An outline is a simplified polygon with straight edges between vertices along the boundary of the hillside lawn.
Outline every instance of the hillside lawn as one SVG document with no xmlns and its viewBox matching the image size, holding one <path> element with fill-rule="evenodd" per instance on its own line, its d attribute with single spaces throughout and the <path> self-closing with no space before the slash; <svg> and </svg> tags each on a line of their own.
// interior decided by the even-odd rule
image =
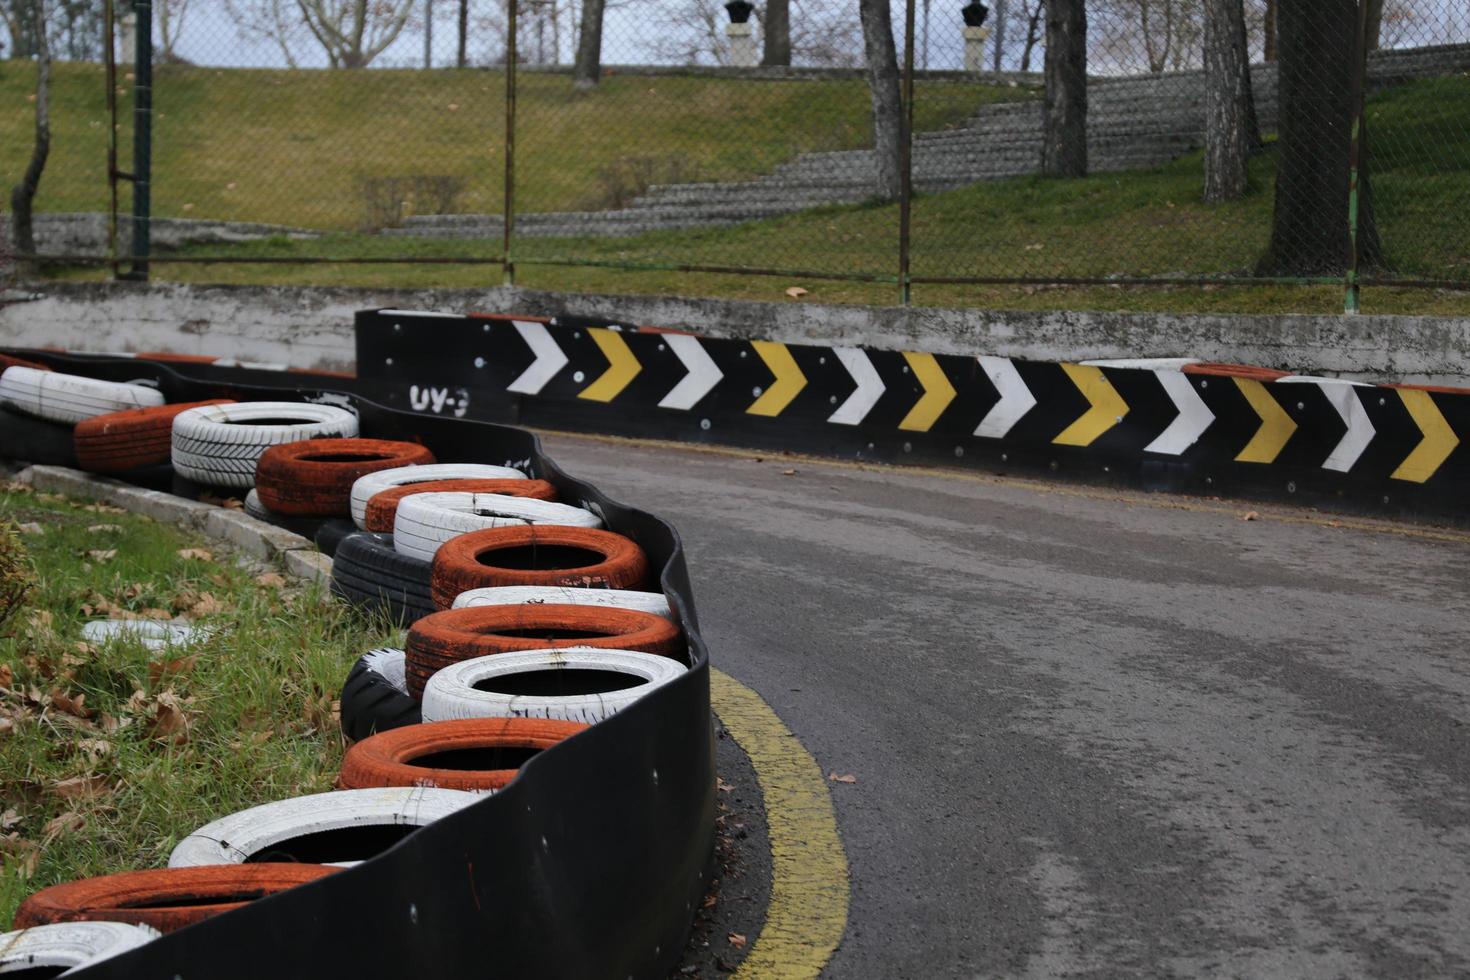
<svg viewBox="0 0 1470 980">
<path fill-rule="evenodd" d="M 239 258 L 498 256 L 500 241 L 385 238 L 358 233 L 352 203 L 320 191 L 319 167 L 391 174 L 415 165 L 464 174 L 475 202 L 461 210 L 498 212 L 502 81 L 495 72 L 262 72 L 170 68 L 160 87 L 159 179 L 154 199 L 177 202 L 180 181 L 195 207 L 161 203 L 158 212 L 338 228 L 313 242 L 276 238 L 227 248 Z M 1068 180 L 1022 177 L 917 198 L 912 209 L 912 272 L 914 276 L 1247 277 L 1268 241 L 1275 179 L 1274 145 L 1252 162 L 1251 186 L 1245 199 L 1220 206 L 1201 203 L 1202 154 L 1194 153 L 1157 168 Z M 589 96 L 573 93 L 565 76 L 524 75 L 520 96 L 517 162 L 519 207 L 528 211 L 594 206 L 610 159 L 656 160 L 677 146 L 681 180 L 752 177 L 805 150 L 860 145 L 867 139 L 867 97 L 860 81 L 747 82 L 695 77 L 614 77 Z M 651 233 L 631 238 L 516 239 L 517 284 L 555 290 L 700 295 L 785 301 L 788 286 L 808 289 L 804 302 L 896 303 L 898 207 L 889 203 L 826 207 L 731 227 Z M 1394 276 L 1470 282 L 1470 78 L 1423 79 L 1376 94 L 1369 105 L 1370 168 L 1378 225 Z M 1098 287 L 915 285 L 912 299 L 918 305 L 1212 312 L 1338 312 L 1343 304 L 1339 286 L 1216 286 Z M 186 265 L 161 262 L 153 275 L 181 281 L 342 285 L 483 287 L 503 281 L 497 265 Z M 935 82 L 919 92 L 920 129 L 960 124 L 980 102 L 1028 96 L 1023 90 Z M 1470 294 L 1444 290 L 1371 288 L 1364 291 L 1365 312 L 1470 313 Z M 42 208 L 99 210 L 98 179 L 77 177 L 75 151 L 62 151 L 43 186 Z M 92 66 L 65 65 L 57 109 L 70 127 L 95 86 Z M 166 137 L 169 112 L 184 118 L 240 118 L 240 124 L 199 133 L 187 155 Z M 252 143 L 261 185 L 241 176 L 223 191 L 199 176 L 245 154 Z M 679 272 L 677 265 L 775 268 L 792 274 L 757 276 Z M 797 272 L 885 276 L 880 283 L 830 281 Z M 247 97 L 261 87 L 290 91 L 284 103 Z M 537 260 L 623 264 L 627 269 L 537 264 Z M 0 167 L 15 167 L 13 146 L 0 141 Z M 0 93 L 23 74 L 7 63 Z M 476 132 L 491 137 L 482 152 L 470 148 Z M 186 255 L 222 254 L 214 246 L 189 249 Z M 60 275 L 93 278 L 99 270 L 70 270 Z M 440 103 L 460 108 L 425 114 Z M 330 211 L 330 223 L 306 219 Z"/>
</svg>

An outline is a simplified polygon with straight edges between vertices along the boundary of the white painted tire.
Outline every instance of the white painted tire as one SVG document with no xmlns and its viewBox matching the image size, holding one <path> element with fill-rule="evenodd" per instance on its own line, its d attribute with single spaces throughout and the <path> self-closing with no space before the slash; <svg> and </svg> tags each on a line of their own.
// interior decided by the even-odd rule
<svg viewBox="0 0 1470 980">
<path fill-rule="evenodd" d="M 0 404 L 26 414 L 57 423 L 72 424 L 94 417 L 123 410 L 162 406 L 165 402 L 164 396 L 156 389 L 142 385 L 104 381 L 82 376 L 38 370 L 14 365 L 0 374 Z"/>
<path fill-rule="evenodd" d="M 435 492 L 409 496 L 400 501 L 395 514 L 393 540 L 395 551 L 404 555 L 431 562 L 442 543 L 462 534 L 483 529 L 532 524 L 563 525 L 587 528 L 602 528 L 603 520 L 589 510 L 560 503 L 488 493 L 452 492 Z"/>
<path fill-rule="evenodd" d="M 0 934 L 0 976 L 30 970 L 43 971 L 47 969 L 69 971 L 93 964 L 143 945 L 159 937 L 160 933 L 150 926 L 104 921 L 80 921 L 48 924 Z"/>
<path fill-rule="evenodd" d="M 243 510 L 249 516 L 258 520 L 269 522 L 270 513 L 259 500 L 258 491 L 252 487 L 246 495 L 243 502 Z"/>
<path fill-rule="evenodd" d="M 390 648 L 375 648 L 362 656 L 367 669 L 379 675 L 393 688 L 404 695 L 409 694 L 406 678 L 406 655 L 404 649 Z"/>
<path fill-rule="evenodd" d="M 244 489 L 254 487 L 256 466 L 259 458 L 270 446 L 318 438 L 350 438 L 358 435 L 358 417 L 344 408 L 300 402 L 246 402 L 198 407 L 180 413 L 173 421 L 171 459 L 176 473 L 200 484 Z M 281 424 L 248 424 L 263 419 L 288 420 Z"/>
<path fill-rule="evenodd" d="M 241 863 L 284 842 L 307 835 L 353 827 L 400 825 L 422 827 L 479 799 L 475 793 L 422 787 L 398 787 L 346 790 L 309 795 L 269 803 L 240 811 L 203 826 L 182 840 L 170 854 L 169 867 L 174 868 Z M 367 854 L 329 863 L 339 866 L 352 866 L 374 855 Z"/>
<path fill-rule="evenodd" d="M 527 475 L 520 470 L 509 466 L 463 463 L 432 464 L 400 467 L 379 471 L 363 476 L 353 483 L 351 494 L 351 517 L 359 528 L 365 530 L 365 511 L 369 500 L 379 492 L 414 483 L 458 479 L 528 479 Z"/>
<path fill-rule="evenodd" d="M 423 722 L 482 717 L 533 717 L 595 723 L 623 709 L 656 688 L 675 679 L 686 672 L 685 666 L 670 658 L 642 652 L 611 650 L 588 647 L 565 648 L 502 653 L 463 661 L 438 671 L 427 681 L 422 700 Z M 558 670 L 591 670 L 621 673 L 641 681 L 637 686 L 605 693 L 550 696 L 513 695 L 477 689 L 476 684 L 517 674 Z"/>
<path fill-rule="evenodd" d="M 566 604 L 628 609 L 650 613 L 674 621 L 674 616 L 666 595 L 641 591 L 561 586 L 504 586 L 473 589 L 462 593 L 453 601 L 452 608 L 532 604 Z"/>
</svg>

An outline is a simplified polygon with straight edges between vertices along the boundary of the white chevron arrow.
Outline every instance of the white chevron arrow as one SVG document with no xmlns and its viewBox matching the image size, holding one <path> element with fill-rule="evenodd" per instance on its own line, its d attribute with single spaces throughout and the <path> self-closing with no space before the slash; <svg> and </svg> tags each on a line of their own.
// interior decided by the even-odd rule
<svg viewBox="0 0 1470 980">
<path fill-rule="evenodd" d="M 859 348 L 834 348 L 834 352 L 853 379 L 857 387 L 828 419 L 830 423 L 852 425 L 860 424 L 885 391 L 886 387 L 867 355 Z"/>
<path fill-rule="evenodd" d="M 1000 398 L 988 412 L 975 431 L 976 436 L 999 439 L 1005 437 L 1012 427 L 1035 406 L 1037 401 L 1010 360 L 1006 358 L 990 356 L 980 356 L 978 360 L 991 382 L 999 392 Z"/>
<path fill-rule="evenodd" d="M 1316 384 L 1337 412 L 1346 426 L 1346 432 L 1324 462 L 1322 468 L 1340 472 L 1349 472 L 1375 436 L 1376 430 L 1354 391 L 1355 387 L 1366 386 L 1359 382 L 1304 376 L 1292 376 L 1279 379 L 1277 383 L 1308 382 Z"/>
<path fill-rule="evenodd" d="M 534 321 L 511 321 L 535 356 L 535 360 L 507 387 L 508 391 L 531 395 L 537 395 L 570 360 L 551 336 L 545 325 Z"/>
<path fill-rule="evenodd" d="M 1177 410 L 1176 418 L 1155 440 L 1145 447 L 1145 451 L 1176 456 L 1182 453 L 1199 439 L 1214 421 L 1215 417 L 1193 387 L 1189 377 L 1177 370 L 1164 370 L 1154 372 L 1160 383 L 1173 402 Z"/>
<path fill-rule="evenodd" d="M 659 407 L 681 410 L 689 410 L 703 398 L 722 379 L 723 374 L 695 336 L 668 334 L 663 339 L 680 360 L 687 371 L 686 376 L 678 382 L 658 404 Z"/>
</svg>

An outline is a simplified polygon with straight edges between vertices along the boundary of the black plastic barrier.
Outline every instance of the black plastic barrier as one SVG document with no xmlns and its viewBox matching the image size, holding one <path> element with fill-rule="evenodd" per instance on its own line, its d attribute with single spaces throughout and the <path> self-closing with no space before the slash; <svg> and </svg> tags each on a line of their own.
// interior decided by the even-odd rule
<svg viewBox="0 0 1470 980">
<path fill-rule="evenodd" d="M 681 543 L 674 528 L 652 515 L 617 502 L 558 468 L 526 431 L 483 422 L 396 411 L 362 396 L 365 384 L 331 378 L 332 388 L 302 388 L 309 376 L 194 365 L 171 368 L 144 361 L 31 353 L 55 369 L 115 381 L 141 380 L 159 387 L 170 402 L 220 398 L 349 402 L 359 412 L 363 436 L 421 441 L 443 462 L 513 463 L 556 485 L 563 501 L 594 506 L 610 527 L 642 545 L 689 639 L 690 671 L 584 732 L 532 758 L 506 789 L 408 836 L 390 850 L 355 867 L 197 924 L 75 974 L 79 977 L 202 980 L 367 977 L 664 977 L 679 960 L 695 910 L 705 893 L 714 840 L 715 782 L 707 649 L 700 634 Z M 35 451 L 36 430 L 27 427 L 23 446 L 0 428 L 0 457 Z M 56 439 L 70 440 L 70 429 L 56 425 Z"/>
<path fill-rule="evenodd" d="M 1348 383 L 1324 378 L 1281 378 L 1282 372 L 1175 362 L 1066 363 L 703 337 L 576 317 L 452 316 L 371 310 L 357 315 L 358 379 L 391 406 L 430 415 L 492 419 L 539 427 L 794 451 L 886 462 L 933 463 L 1159 490 L 1345 506 L 1378 513 L 1470 520 L 1470 392 Z"/>
</svg>

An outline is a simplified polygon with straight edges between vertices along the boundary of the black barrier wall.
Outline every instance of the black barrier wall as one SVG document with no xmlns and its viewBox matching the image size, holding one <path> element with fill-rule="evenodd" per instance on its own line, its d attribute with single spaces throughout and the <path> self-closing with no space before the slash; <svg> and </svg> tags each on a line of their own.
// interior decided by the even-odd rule
<svg viewBox="0 0 1470 980">
<path fill-rule="evenodd" d="M 701 337 L 582 318 L 459 317 L 388 310 L 358 314 L 358 380 L 391 406 L 426 415 L 491 419 L 539 427 L 796 451 L 888 462 L 935 463 L 1209 495 L 1232 495 L 1352 507 L 1373 512 L 1470 520 L 1470 393 L 1281 376 L 1281 372 L 1176 361 L 1062 363 Z"/>
<path fill-rule="evenodd" d="M 442 461 L 513 463 L 556 485 L 563 499 L 596 508 L 610 527 L 642 545 L 689 639 L 691 670 L 612 717 L 533 758 L 506 789 L 409 836 L 398 845 L 361 865 L 202 922 L 73 975 L 90 978 L 176 978 L 206 980 L 363 977 L 664 977 L 678 961 L 706 886 L 713 845 L 715 790 L 708 652 L 699 631 L 683 550 L 675 529 L 652 515 L 617 502 L 555 466 L 529 432 L 484 422 L 396 411 L 349 391 L 298 387 L 308 376 L 191 365 L 180 371 L 152 363 L 28 352 L 55 369 L 114 381 L 144 381 L 160 388 L 170 402 L 216 398 L 325 401 L 349 404 L 358 411 L 364 436 L 423 442 Z M 39 449 L 37 431 L 0 427 L 0 456 L 20 458 Z M 69 428 L 53 425 L 56 453 L 71 439 Z M 331 379 L 334 387 L 363 390 L 365 385 Z"/>
</svg>

